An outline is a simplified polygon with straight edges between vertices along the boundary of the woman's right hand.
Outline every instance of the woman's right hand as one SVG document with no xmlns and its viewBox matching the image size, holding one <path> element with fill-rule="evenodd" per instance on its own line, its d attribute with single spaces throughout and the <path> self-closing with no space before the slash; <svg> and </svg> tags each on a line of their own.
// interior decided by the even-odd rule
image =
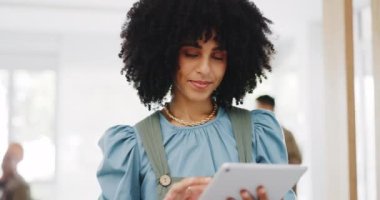
<svg viewBox="0 0 380 200">
<path fill-rule="evenodd" d="M 212 179 L 213 178 L 207 177 L 192 177 L 190 178 L 186 178 L 177 183 L 174 184 L 170 189 L 166 195 L 164 199 L 165 200 L 197 200 L 205 189 Z"/>
<path fill-rule="evenodd" d="M 174 184 L 166 195 L 164 199 L 165 200 L 198 200 L 201 195 L 205 189 L 212 179 L 213 178 L 207 177 L 192 177 L 190 178 L 186 178 L 177 183 Z M 243 200 L 268 200 L 267 194 L 264 188 L 265 187 L 259 186 L 256 190 L 257 195 L 255 195 L 259 198 L 254 198 L 252 194 L 251 194 L 246 190 L 242 189 L 240 192 L 241 198 Z M 225 200 L 235 200 L 232 198 L 228 198 Z"/>
</svg>

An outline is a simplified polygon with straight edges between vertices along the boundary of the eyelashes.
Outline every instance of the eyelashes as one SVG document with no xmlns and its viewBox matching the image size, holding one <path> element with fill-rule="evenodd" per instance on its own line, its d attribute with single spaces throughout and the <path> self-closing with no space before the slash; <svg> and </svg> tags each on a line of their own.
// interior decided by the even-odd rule
<svg viewBox="0 0 380 200">
<path fill-rule="evenodd" d="M 226 56 L 224 52 L 214 52 L 210 55 L 212 56 L 210 57 L 216 60 L 222 61 L 226 58 L 224 57 Z M 192 52 L 184 51 L 183 53 L 185 57 L 190 58 L 197 58 L 201 56 L 201 54 L 200 53 Z"/>
<path fill-rule="evenodd" d="M 224 60 L 226 56 L 224 52 L 214 52 L 216 53 L 212 54 L 212 58 L 223 61 Z"/>
<path fill-rule="evenodd" d="M 199 56 L 199 55 L 195 53 L 190 53 L 186 52 L 183 54 L 187 57 L 191 58 L 195 58 Z"/>
</svg>

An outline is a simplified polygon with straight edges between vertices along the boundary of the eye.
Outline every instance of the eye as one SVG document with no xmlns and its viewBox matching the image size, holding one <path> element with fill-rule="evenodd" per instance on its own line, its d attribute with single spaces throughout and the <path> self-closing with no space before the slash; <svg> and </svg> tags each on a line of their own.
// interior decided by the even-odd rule
<svg viewBox="0 0 380 200">
<path fill-rule="evenodd" d="M 226 55 L 225 52 L 221 52 L 217 51 L 219 52 L 215 52 L 212 54 L 212 58 L 214 58 L 214 59 L 223 61 L 224 60 Z"/>
<path fill-rule="evenodd" d="M 192 52 L 184 52 L 184 55 L 187 57 L 191 58 L 195 58 L 199 56 L 199 54 Z"/>
<path fill-rule="evenodd" d="M 181 49 L 181 53 L 184 57 L 189 58 L 196 58 L 200 56 L 200 52 L 197 48 L 189 47 L 184 47 Z"/>
</svg>

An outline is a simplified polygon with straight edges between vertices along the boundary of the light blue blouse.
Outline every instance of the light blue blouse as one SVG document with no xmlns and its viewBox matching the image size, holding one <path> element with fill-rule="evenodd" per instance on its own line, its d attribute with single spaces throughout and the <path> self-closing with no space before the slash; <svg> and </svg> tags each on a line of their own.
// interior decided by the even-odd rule
<svg viewBox="0 0 380 200">
<path fill-rule="evenodd" d="M 179 127 L 172 124 L 160 113 L 160 122 L 163 135 L 163 140 L 170 170 L 172 177 L 212 176 L 224 162 L 238 162 L 238 154 L 230 120 L 224 109 L 219 108 L 216 118 L 205 124 L 193 127 Z M 99 145 L 102 150 L 104 155 L 104 159 L 99 168 L 97 175 L 102 191 L 101 195 L 99 199 L 106 200 L 153 200 L 157 199 L 156 186 L 156 180 L 155 176 L 141 142 L 139 135 L 134 127 L 126 125 L 119 125 L 110 128 L 100 140 Z M 287 163 L 287 154 L 281 127 L 272 112 L 261 110 L 255 110 L 251 112 L 253 128 L 252 132 L 253 158 L 257 163 Z M 285 195 L 285 200 L 292 200 L 296 198 L 293 192 L 290 191 Z"/>
</svg>

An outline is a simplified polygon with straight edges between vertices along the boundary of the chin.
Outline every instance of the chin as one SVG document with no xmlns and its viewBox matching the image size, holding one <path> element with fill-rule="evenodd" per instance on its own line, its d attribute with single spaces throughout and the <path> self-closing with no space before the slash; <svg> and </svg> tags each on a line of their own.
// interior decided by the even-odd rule
<svg viewBox="0 0 380 200">
<path fill-rule="evenodd" d="M 210 99 L 212 94 L 212 93 L 209 92 L 205 93 L 207 92 L 202 93 L 198 92 L 192 92 L 192 93 L 188 95 L 188 99 L 190 99 L 192 101 L 197 102 L 206 101 Z"/>
</svg>

